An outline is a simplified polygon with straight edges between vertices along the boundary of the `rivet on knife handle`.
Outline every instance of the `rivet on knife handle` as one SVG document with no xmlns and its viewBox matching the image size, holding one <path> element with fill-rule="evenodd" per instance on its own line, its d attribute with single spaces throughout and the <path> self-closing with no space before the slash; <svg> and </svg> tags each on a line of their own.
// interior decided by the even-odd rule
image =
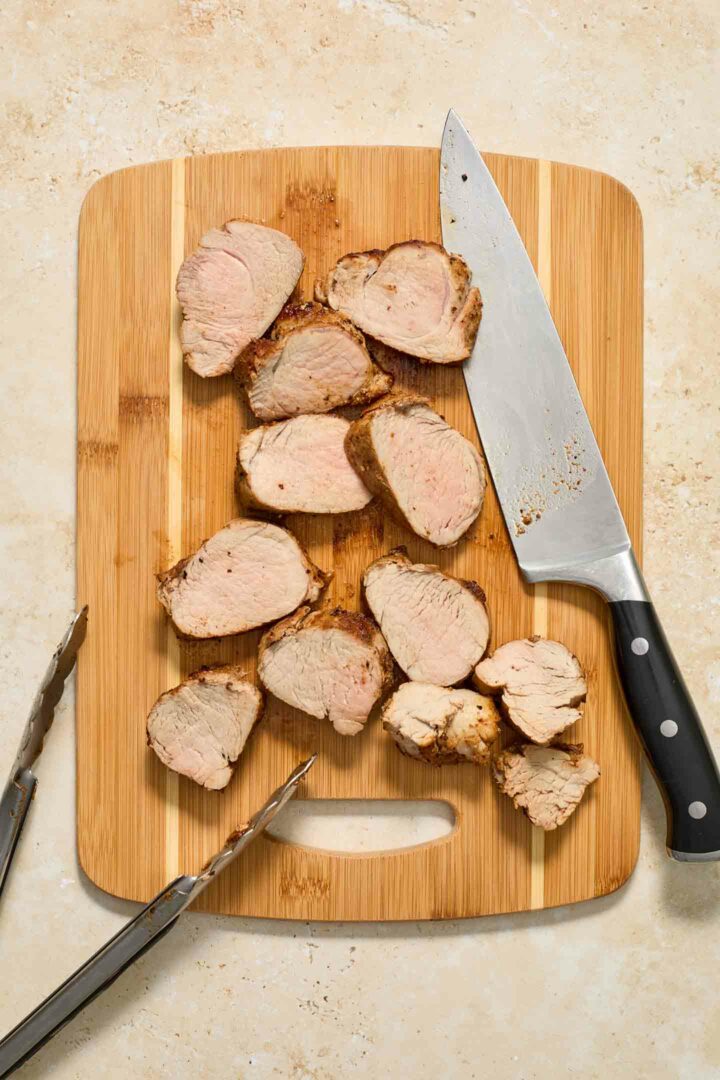
<svg viewBox="0 0 720 1080">
<path fill-rule="evenodd" d="M 668 822 L 667 849 L 673 858 L 683 861 L 702 861 L 720 859 L 720 777 L 697 712 L 673 656 L 653 606 L 649 601 L 625 600 L 609 604 L 615 629 L 616 663 L 629 710 L 645 748 L 666 805 Z"/>
<path fill-rule="evenodd" d="M 596 588 L 609 603 L 617 634 L 617 665 L 631 714 L 668 808 L 668 854 L 683 860 L 720 859 L 720 778 L 697 714 L 657 620 L 633 554 L 629 536 L 561 340 L 526 249 L 491 174 L 459 118 L 451 110 L 444 129 L 440 174 L 441 219 L 444 247 L 463 256 L 483 294 L 484 310 L 473 355 L 463 368 L 468 395 L 508 531 L 522 573 L 529 583 L 563 581 Z M 573 252 L 573 269 L 580 273 L 582 251 Z M 623 423 L 619 404 L 616 423 Z"/>
</svg>

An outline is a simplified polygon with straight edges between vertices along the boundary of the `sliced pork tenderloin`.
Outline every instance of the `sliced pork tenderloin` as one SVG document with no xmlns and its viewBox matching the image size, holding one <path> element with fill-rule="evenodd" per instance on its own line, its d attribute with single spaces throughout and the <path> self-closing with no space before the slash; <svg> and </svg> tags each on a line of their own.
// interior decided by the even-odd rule
<svg viewBox="0 0 720 1080">
<path fill-rule="evenodd" d="M 325 299 L 331 308 L 344 314 L 367 334 L 403 352 L 424 361 L 443 364 L 460 362 L 471 354 L 482 313 L 482 302 L 478 288 L 470 288 L 471 274 L 462 258 L 450 254 L 437 243 L 412 240 L 393 245 L 385 251 L 375 250 L 344 255 L 316 289 L 317 298 Z"/>
<path fill-rule="evenodd" d="M 235 368 L 235 376 L 246 391 L 251 409 L 262 420 L 280 419 L 305 413 L 325 413 L 338 406 L 365 404 L 388 392 L 394 379 L 374 363 L 368 351 L 362 333 L 341 315 L 313 302 L 299 305 L 288 305 L 277 319 L 269 337 L 253 343 L 244 351 Z"/>
<path fill-rule="evenodd" d="M 240 518 L 232 521 L 203 543 L 196 552 L 158 576 L 158 597 L 181 635 L 192 638 L 210 638 L 238 634 L 281 618 L 303 604 L 316 600 L 329 578 L 309 560 L 295 537 L 285 529 L 271 523 Z"/>
<path fill-rule="evenodd" d="M 234 764 L 242 753 L 250 732 L 262 713 L 262 695 L 238 667 L 228 665 L 203 669 L 192 674 L 179 685 L 161 695 L 151 710 L 147 722 L 148 743 L 165 765 L 208 789 L 217 790 L 224 788 L 232 776 Z"/>
<path fill-rule="evenodd" d="M 593 759 L 583 753 L 583 745 L 560 744 L 544 747 L 528 743 L 521 743 L 504 750 L 493 759 L 492 769 L 494 778 L 502 792 L 512 798 L 516 809 L 522 809 L 533 824 L 547 830 L 553 830 L 564 823 L 573 813 L 587 789 L 600 775 L 600 768 Z"/>
<path fill-rule="evenodd" d="M 474 682 L 483 692 L 493 694 L 500 692 L 503 709 L 508 720 L 524 737 L 540 745 L 547 745 L 582 716 L 582 705 L 587 693 L 587 683 L 578 659 L 561 643 L 536 636 L 503 644 L 475 667 Z"/>
<path fill-rule="evenodd" d="M 450 688 L 419 682 L 409 682 L 402 685 L 385 704 L 382 715 L 384 729 L 389 732 L 400 750 L 408 756 L 436 765 L 470 762 L 480 765 L 489 762 L 492 745 L 498 735 L 500 719 L 494 700 L 467 689 Z"/>
<path fill-rule="evenodd" d="M 233 220 L 203 236 L 198 249 L 183 262 L 178 274 L 176 291 L 184 316 L 181 331 L 182 349 L 189 367 L 203 377 L 222 375 L 231 371 L 237 358 L 249 343 L 261 337 L 273 321 L 293 291 L 303 270 L 304 256 L 293 240 L 282 232 L 251 222 Z"/>
<path fill-rule="evenodd" d="M 253 429 L 242 435 L 237 458 L 236 486 L 243 503 L 274 512 L 340 513 L 361 509 L 373 498 L 346 457 L 344 442 L 350 423 L 343 417 L 324 414 L 308 414 Z"/>
<path fill-rule="evenodd" d="M 391 684 L 393 673 L 392 661 L 386 643 L 376 625 L 364 615 L 339 609 L 312 611 L 306 606 L 268 631 L 261 640 L 259 650 L 258 676 L 267 690 L 282 701 L 317 718 L 327 718 L 341 735 L 356 735 L 361 731 L 374 705 Z"/>
<path fill-rule="evenodd" d="M 364 572 L 363 583 L 365 599 L 382 632 L 397 663 L 411 680 L 446 686 L 456 685 L 466 679 L 485 652 L 489 638 L 490 624 L 483 591 L 476 582 L 459 579 L 443 572 L 437 566 L 411 563 L 403 549 L 398 549 L 372 563 Z"/>
<path fill-rule="evenodd" d="M 370 408 L 351 424 L 346 440 L 347 457 L 369 489 L 380 498 L 388 511 L 398 522 L 438 547 L 449 547 L 457 543 L 478 517 L 482 508 L 486 484 L 485 471 L 479 452 L 466 438 L 453 428 L 422 398 L 408 395 L 391 395 Z"/>
</svg>

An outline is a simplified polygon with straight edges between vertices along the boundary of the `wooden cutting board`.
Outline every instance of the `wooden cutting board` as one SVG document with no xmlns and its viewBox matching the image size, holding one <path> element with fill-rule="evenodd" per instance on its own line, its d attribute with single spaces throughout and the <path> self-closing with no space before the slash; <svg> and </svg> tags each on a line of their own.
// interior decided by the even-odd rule
<svg viewBox="0 0 720 1080">
<path fill-rule="evenodd" d="M 571 733 L 601 764 L 602 776 L 565 828 L 546 835 L 533 828 L 494 787 L 487 770 L 468 766 L 433 769 L 400 756 L 375 718 L 358 738 L 343 738 L 322 723 L 272 701 L 225 793 L 208 793 L 165 769 L 146 746 L 145 717 L 158 694 L 204 663 L 237 661 L 254 672 L 257 632 L 219 642 L 179 645 L 155 596 L 155 576 L 237 514 L 232 472 L 239 432 L 254 422 L 230 378 L 202 380 L 182 365 L 174 284 L 178 266 L 207 229 L 243 216 L 288 232 L 307 254 L 302 289 L 309 298 L 314 278 L 341 255 L 415 237 L 439 241 L 438 152 L 434 149 L 353 147 L 271 150 L 188 158 L 125 170 L 103 177 L 87 195 L 80 218 L 79 255 L 78 603 L 90 604 L 90 630 L 79 660 L 77 701 L 78 839 L 81 867 L 98 886 L 118 896 L 145 901 L 178 872 L 196 872 L 231 830 L 244 821 L 301 758 L 318 749 L 305 797 L 447 800 L 456 811 L 457 826 L 449 836 L 411 849 L 360 856 L 301 849 L 263 836 L 201 899 L 202 910 L 299 919 L 404 919 L 453 918 L 553 906 L 609 893 L 626 881 L 639 850 L 639 754 L 614 681 L 604 604 L 590 592 L 566 586 L 530 588 L 522 583 L 492 489 L 477 527 L 454 550 L 439 552 L 389 521 L 375 506 L 356 514 L 287 520 L 319 566 L 334 573 L 328 601 L 357 608 L 361 571 L 371 560 L 404 543 L 412 557 L 479 581 L 488 593 L 493 645 L 536 632 L 558 638 L 578 654 L 590 678 L 586 715 Z M 486 155 L 540 276 L 636 546 L 641 540 L 642 307 L 642 229 L 639 208 L 626 188 L 606 175 L 543 161 Z M 399 385 L 428 395 L 452 425 L 477 442 L 461 370 L 405 362 L 396 368 Z"/>
</svg>

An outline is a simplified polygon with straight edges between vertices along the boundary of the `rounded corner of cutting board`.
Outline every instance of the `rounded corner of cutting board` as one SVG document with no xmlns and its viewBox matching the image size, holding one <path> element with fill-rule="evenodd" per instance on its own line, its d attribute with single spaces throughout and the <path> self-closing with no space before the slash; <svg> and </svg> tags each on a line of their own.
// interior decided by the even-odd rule
<svg viewBox="0 0 720 1080">
<path fill-rule="evenodd" d="M 624 850 L 625 861 L 616 871 L 613 875 L 596 881 L 596 890 L 594 894 L 594 898 L 606 897 L 618 892 L 626 886 L 638 867 L 640 848 L 640 832 L 638 827 L 635 832 L 632 848 L 627 848 L 627 840 Z"/>
<path fill-rule="evenodd" d="M 165 686 L 169 658 L 152 585 L 153 574 L 167 563 L 169 489 L 181 485 L 182 548 L 186 551 L 223 524 L 232 504 L 232 483 L 212 462 L 228 461 L 229 478 L 242 408 L 227 387 L 196 381 L 172 343 L 176 331 L 173 268 L 209 226 L 245 214 L 293 234 L 309 256 L 306 277 L 340 254 L 418 236 L 439 239 L 437 148 L 321 147 L 211 155 L 122 169 L 97 180 L 83 202 L 79 284 L 79 439 L 86 450 L 78 470 L 78 591 L 89 599 L 99 622 L 77 674 L 82 812 L 77 815 L 81 869 L 98 889 L 129 899 L 146 901 L 180 866 L 190 873 L 265 796 L 273 779 L 294 765 L 298 749 L 279 723 L 249 749 L 253 760 L 220 804 L 182 782 L 172 810 L 161 771 L 147 767 L 144 722 L 148 707 Z M 613 892 L 629 878 L 638 855 L 633 832 L 640 815 L 635 753 L 609 675 L 610 653 L 592 597 L 574 598 L 551 586 L 542 602 L 551 634 L 583 635 L 603 685 L 595 716 L 580 733 L 612 768 L 608 796 L 558 843 L 549 839 L 540 875 L 532 882 L 529 830 L 512 808 L 488 798 L 486 777 L 478 777 L 474 796 L 467 777 L 411 773 L 408 763 L 386 763 L 381 733 L 368 730 L 353 754 L 329 732 L 317 730 L 324 752 L 318 797 L 412 798 L 458 786 L 464 827 L 455 844 L 410 856 L 408 877 L 398 881 L 394 859 L 353 860 L 354 875 L 341 866 L 329 894 L 316 855 L 290 851 L 270 865 L 250 848 L 242 898 L 232 875 L 218 883 L 214 910 L 279 918 L 389 920 L 469 917 L 567 903 Z M 604 399 L 591 392 L 589 403 L 602 445 L 616 400 L 630 397 L 637 406 L 603 446 L 634 536 L 640 531 L 641 249 L 629 196 L 614 178 L 560 164 L 541 172 L 536 160 L 487 155 L 535 265 L 542 242 L 552 290 L 551 307 L 582 388 L 603 373 Z M 534 631 L 534 594 L 522 588 L 491 491 L 480 529 L 494 532 L 447 555 L 449 568 L 488 586 L 498 641 Z M 438 561 L 386 522 L 380 539 L 373 521 L 349 545 L 342 521 L 318 525 L 316 563 L 337 570 L 335 603 L 356 604 L 358 567 L 403 541 L 421 561 Z M 459 371 L 408 371 L 407 379 L 420 377 L 451 423 L 477 439 Z M 217 660 L 245 652 L 252 665 L 252 641 L 222 644 Z M 292 523 L 302 540 L 316 525 Z M 421 904 L 413 894 L 423 889 L 436 892 Z M 180 425 L 175 398 L 180 386 Z M 579 256 L 587 272 L 576 274 Z"/>
<path fill-rule="evenodd" d="M 97 859 L 97 851 L 89 844 L 89 835 L 82 831 L 78 822 L 77 839 L 77 854 L 80 871 L 90 884 L 101 892 L 116 899 L 146 903 L 149 898 L 137 894 L 136 890 L 132 889 L 118 872 L 118 868 L 105 866 Z"/>
<path fill-rule="evenodd" d="M 180 158 L 176 159 L 165 159 L 161 161 L 124 166 L 104 174 L 97 178 L 87 190 L 82 200 L 78 216 L 78 224 L 80 231 L 84 227 L 86 220 L 99 212 L 108 198 L 114 196 L 121 202 L 125 181 L 131 186 L 141 179 L 152 185 L 160 177 L 169 176 L 175 162 L 185 162 L 190 158 Z"/>
</svg>

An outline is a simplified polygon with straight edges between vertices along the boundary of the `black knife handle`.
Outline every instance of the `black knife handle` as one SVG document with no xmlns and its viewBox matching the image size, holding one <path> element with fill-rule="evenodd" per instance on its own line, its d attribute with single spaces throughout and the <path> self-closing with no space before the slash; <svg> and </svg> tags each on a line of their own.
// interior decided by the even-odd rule
<svg viewBox="0 0 720 1080">
<path fill-rule="evenodd" d="M 669 854 L 682 861 L 720 860 L 720 775 L 699 716 L 678 668 L 652 603 L 639 600 L 622 600 L 609 603 L 615 630 L 616 663 L 629 711 L 646 751 L 666 805 L 668 821 L 667 845 Z"/>
</svg>

